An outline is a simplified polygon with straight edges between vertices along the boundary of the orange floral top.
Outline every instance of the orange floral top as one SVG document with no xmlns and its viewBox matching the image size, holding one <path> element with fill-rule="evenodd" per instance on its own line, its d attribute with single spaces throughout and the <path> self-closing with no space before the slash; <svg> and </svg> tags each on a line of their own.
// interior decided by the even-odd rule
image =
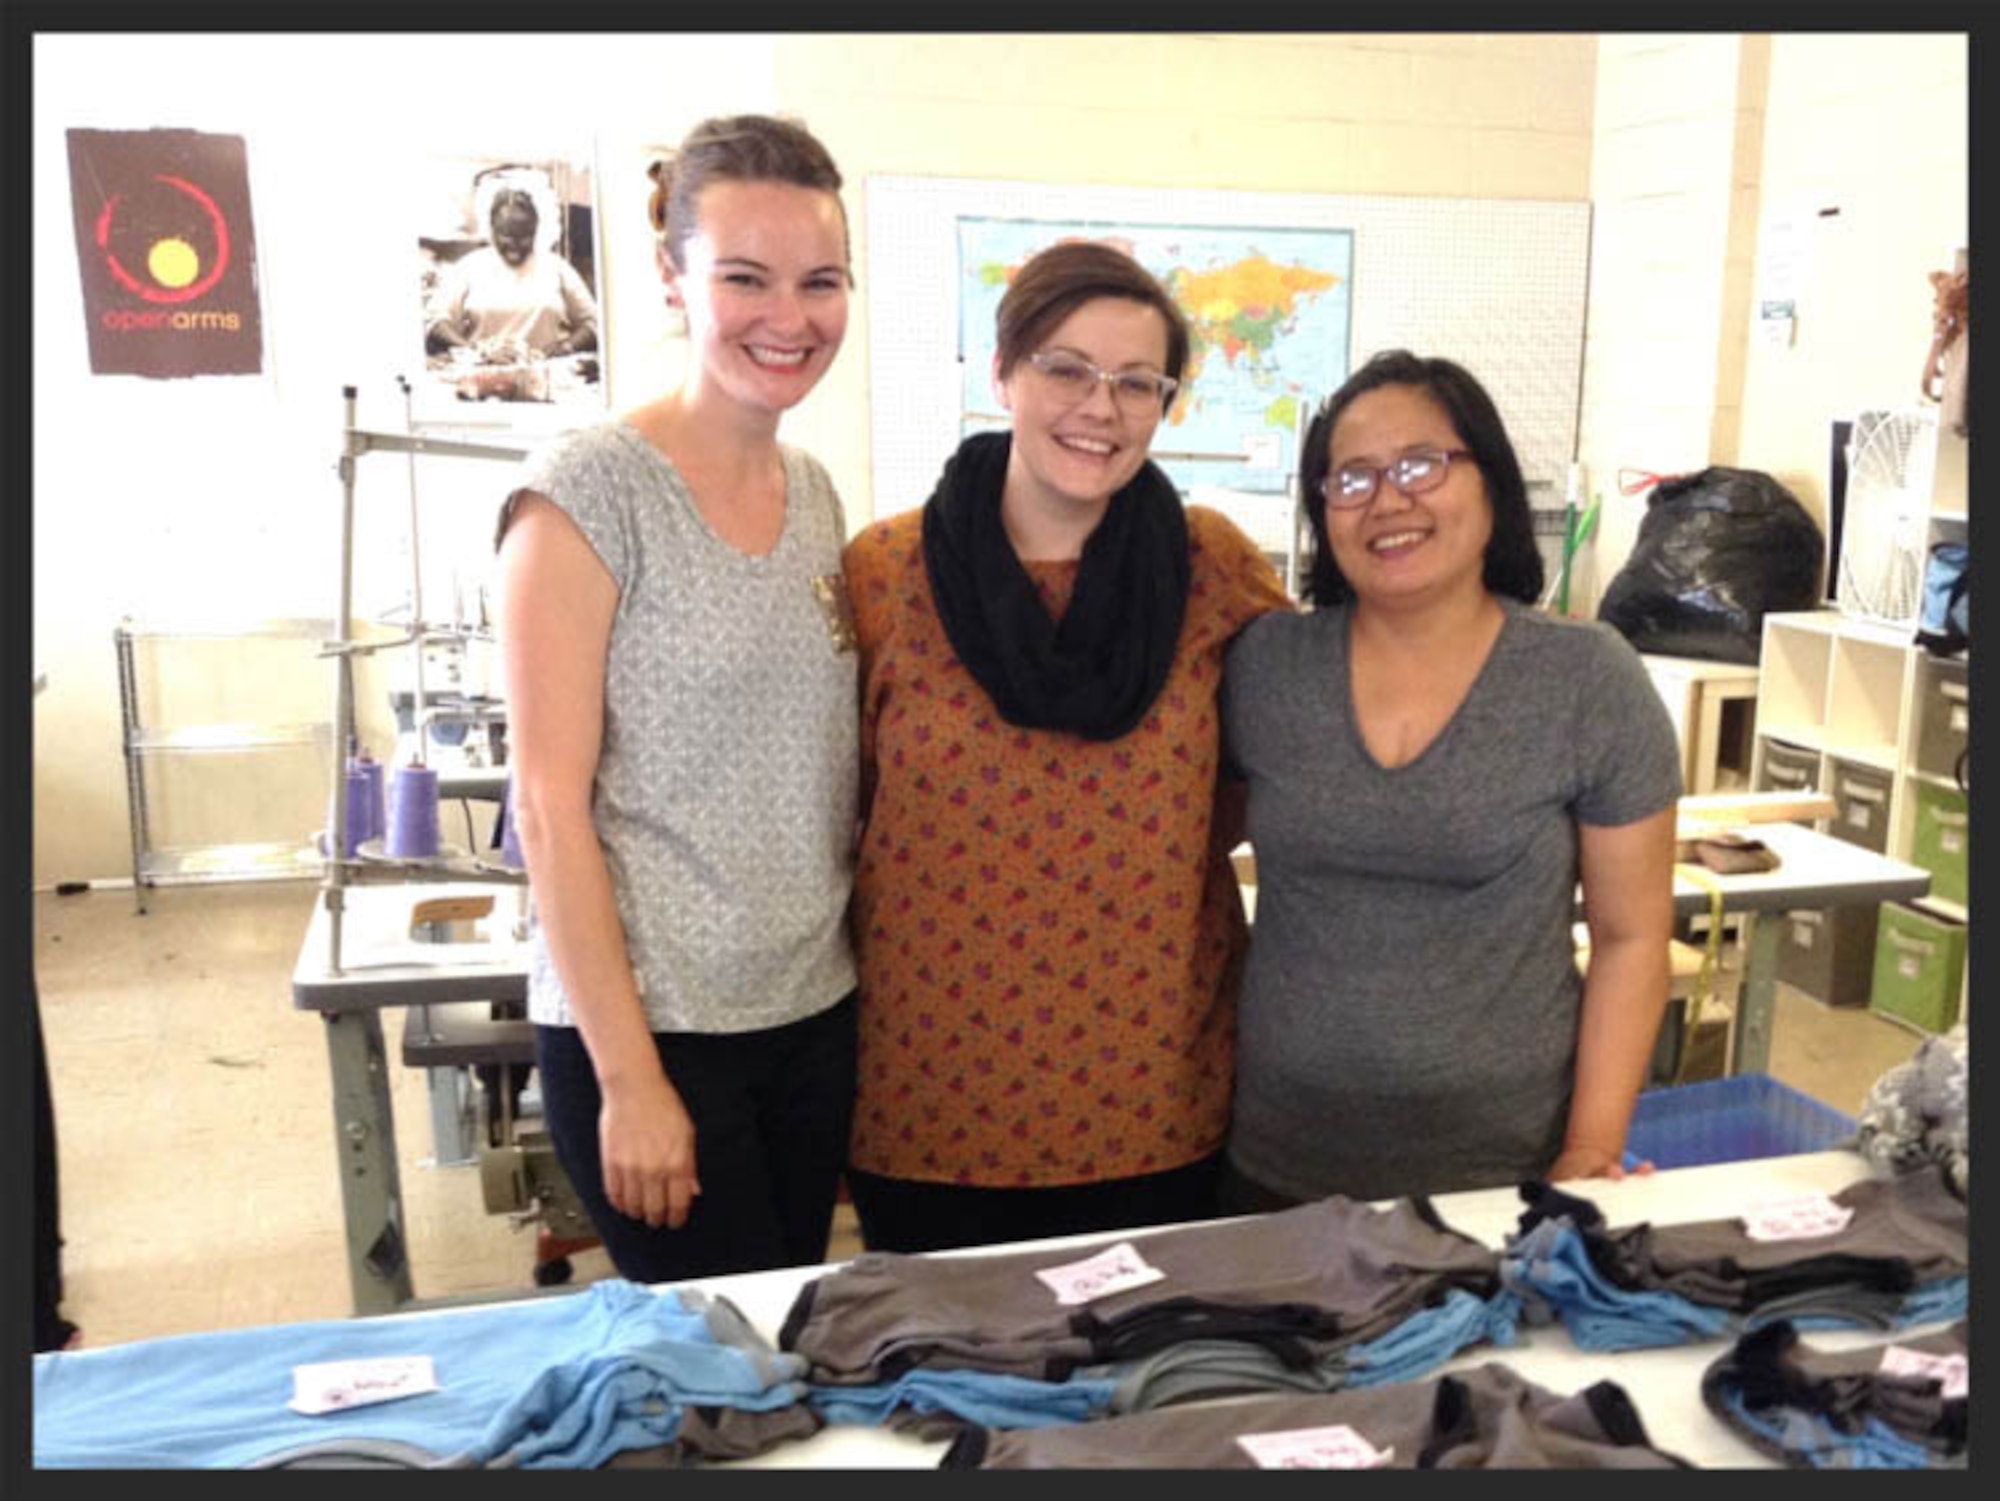
<svg viewBox="0 0 2000 1501">
<path fill-rule="evenodd" d="M 937 615 L 921 551 L 921 508 L 873 525 L 848 544 L 843 561 L 862 651 L 862 832 L 852 913 L 861 991 L 858 1087 L 850 1160 L 857 1169 L 902 1179 L 996 1187 L 1037 1187 L 1096 1182 L 1180 1168 L 1218 1149 L 1226 1131 L 1232 1082 L 1235 990 L 1247 929 L 1228 851 L 1210 840 L 1220 736 L 1216 699 L 1223 653 L 1230 639 L 1255 616 L 1290 605 L 1279 578 L 1249 539 L 1219 512 L 1189 507 L 1190 590 L 1175 662 L 1142 725 L 1114 742 L 1008 724 L 954 654 Z M 1027 564 L 1055 619 L 1069 604 L 1077 563 Z"/>
</svg>

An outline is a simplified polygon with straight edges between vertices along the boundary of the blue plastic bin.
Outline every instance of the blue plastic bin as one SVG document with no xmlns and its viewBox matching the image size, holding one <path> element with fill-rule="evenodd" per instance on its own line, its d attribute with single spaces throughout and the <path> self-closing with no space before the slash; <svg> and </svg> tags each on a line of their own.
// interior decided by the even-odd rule
<svg viewBox="0 0 2000 1501">
<path fill-rule="evenodd" d="M 1745 1160 L 1824 1150 L 1852 1141 L 1857 1130 L 1855 1120 L 1763 1073 L 1748 1073 L 1712 1081 L 1648 1090 L 1639 1095 L 1627 1141 L 1626 1166 L 1648 1159 L 1660 1169 Z"/>
</svg>

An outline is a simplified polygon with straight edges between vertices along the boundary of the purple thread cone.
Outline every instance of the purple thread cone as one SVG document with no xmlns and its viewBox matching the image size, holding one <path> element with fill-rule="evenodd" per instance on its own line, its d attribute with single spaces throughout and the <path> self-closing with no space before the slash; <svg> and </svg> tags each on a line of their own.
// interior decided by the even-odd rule
<svg viewBox="0 0 2000 1501">
<path fill-rule="evenodd" d="M 378 839 L 386 836 L 386 817 L 385 804 L 386 790 L 383 764 L 375 760 L 364 751 L 356 761 L 350 762 L 350 768 L 358 767 L 366 779 L 366 802 L 369 825 L 368 838 Z"/>
<path fill-rule="evenodd" d="M 368 790 L 365 777 L 350 760 L 344 774 L 345 810 L 343 835 L 340 852 L 341 858 L 354 858 L 361 843 L 373 836 L 369 824 Z M 333 811 L 329 808 L 329 825 L 332 821 Z"/>
<path fill-rule="evenodd" d="M 433 768 L 411 765 L 396 768 L 389 779 L 385 853 L 394 858 L 431 858 L 439 854 L 438 775 Z"/>
<path fill-rule="evenodd" d="M 502 864 L 520 870 L 526 866 L 519 842 L 517 812 L 510 781 L 508 786 L 502 837 L 501 858 Z"/>
</svg>

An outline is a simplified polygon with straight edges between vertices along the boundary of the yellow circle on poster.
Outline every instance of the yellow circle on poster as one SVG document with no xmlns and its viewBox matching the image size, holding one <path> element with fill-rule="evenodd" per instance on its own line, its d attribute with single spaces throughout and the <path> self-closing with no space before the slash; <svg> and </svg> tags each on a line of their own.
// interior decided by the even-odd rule
<svg viewBox="0 0 2000 1501">
<path fill-rule="evenodd" d="M 193 247 L 180 237 L 169 237 L 155 243 L 148 254 L 148 269 L 156 281 L 163 286 L 174 289 L 185 287 L 195 280 L 200 271 L 199 258 Z"/>
</svg>

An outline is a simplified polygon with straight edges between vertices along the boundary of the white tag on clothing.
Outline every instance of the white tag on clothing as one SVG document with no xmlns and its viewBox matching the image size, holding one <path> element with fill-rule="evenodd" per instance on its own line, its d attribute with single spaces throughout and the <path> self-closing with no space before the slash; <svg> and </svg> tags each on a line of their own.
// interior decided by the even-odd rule
<svg viewBox="0 0 2000 1501">
<path fill-rule="evenodd" d="M 1768 1242 L 1817 1238 L 1833 1234 L 1845 1228 L 1853 1218 L 1854 1209 L 1836 1204 L 1826 1193 L 1800 1195 L 1767 1201 L 1746 1212 L 1742 1217 L 1746 1233 L 1751 1239 Z"/>
<path fill-rule="evenodd" d="M 432 1357 L 419 1355 L 306 1364 L 294 1367 L 294 1394 L 287 1406 L 303 1414 L 316 1415 L 395 1400 L 440 1389 L 434 1373 Z"/>
<path fill-rule="evenodd" d="M 1969 1389 L 1969 1361 L 1965 1354 L 1934 1355 L 1891 1344 L 1884 1349 L 1879 1370 L 1888 1375 L 1938 1379 L 1942 1385 L 1941 1396 L 1947 1400 L 1966 1397 Z"/>
<path fill-rule="evenodd" d="M 1394 1447 L 1377 1450 L 1367 1438 L 1345 1424 L 1325 1427 L 1256 1434 L 1238 1435 L 1237 1442 L 1261 1469 L 1361 1469 L 1382 1467 L 1394 1458 Z"/>
<path fill-rule="evenodd" d="M 1066 1306 L 1080 1305 L 1112 1294 L 1147 1285 L 1164 1279 L 1165 1273 L 1146 1263 L 1130 1242 L 1121 1242 L 1083 1261 L 1035 1272 L 1035 1276 L 1055 1293 L 1059 1304 Z"/>
</svg>

